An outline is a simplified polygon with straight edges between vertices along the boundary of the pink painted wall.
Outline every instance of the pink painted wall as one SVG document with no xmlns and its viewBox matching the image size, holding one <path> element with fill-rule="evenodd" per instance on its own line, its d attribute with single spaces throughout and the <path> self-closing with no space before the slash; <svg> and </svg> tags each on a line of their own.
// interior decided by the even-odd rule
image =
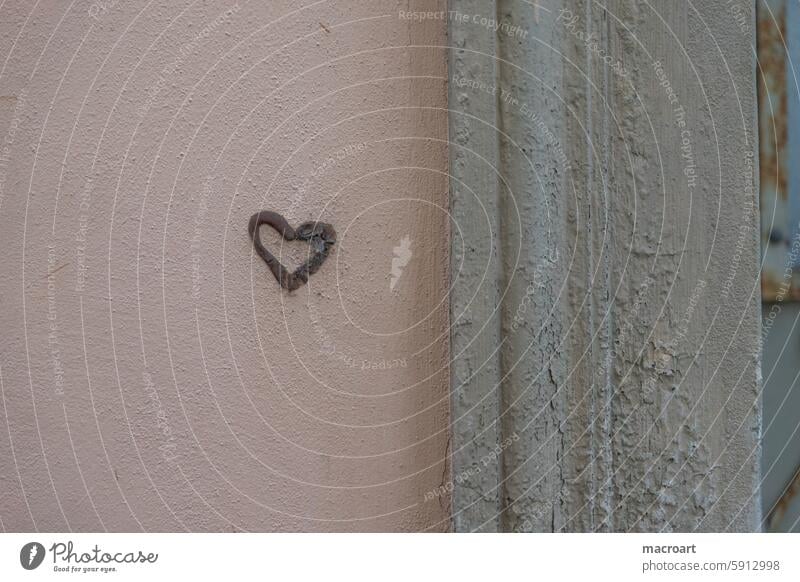
<svg viewBox="0 0 800 582">
<path fill-rule="evenodd" d="M 398 16 L 408 2 L 390 1 L 97 1 L 56 2 L 8 2 L 0 8 L 0 279 L 0 524 L 4 530 L 223 530 L 446 530 L 449 500 L 425 495 L 444 481 L 448 408 L 446 68 L 444 46 L 446 22 L 416 23 Z M 288 296 L 253 251 L 245 226 L 250 215 L 261 208 L 282 211 L 293 224 L 316 218 L 332 223 L 340 235 L 334 253 L 309 285 Z M 407 236 L 407 264 L 392 274 L 393 251 Z M 300 255 L 295 248 L 282 251 L 286 263 Z M 425 9 L 444 9 L 444 0 L 425 3 Z M 263 229 L 265 239 L 279 249 L 276 236 Z"/>
</svg>

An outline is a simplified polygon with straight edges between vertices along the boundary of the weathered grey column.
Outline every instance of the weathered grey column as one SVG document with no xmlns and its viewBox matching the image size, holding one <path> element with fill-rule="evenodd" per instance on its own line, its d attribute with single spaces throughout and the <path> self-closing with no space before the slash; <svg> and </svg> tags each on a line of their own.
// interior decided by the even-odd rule
<svg viewBox="0 0 800 582">
<path fill-rule="evenodd" d="M 524 2 L 520 0 L 474 1 L 450 0 L 450 80 L 453 247 L 452 335 L 453 513 L 456 531 L 747 531 L 759 529 L 760 332 L 758 263 L 757 152 L 753 2 L 740 0 L 642 2 L 638 0 Z"/>
</svg>

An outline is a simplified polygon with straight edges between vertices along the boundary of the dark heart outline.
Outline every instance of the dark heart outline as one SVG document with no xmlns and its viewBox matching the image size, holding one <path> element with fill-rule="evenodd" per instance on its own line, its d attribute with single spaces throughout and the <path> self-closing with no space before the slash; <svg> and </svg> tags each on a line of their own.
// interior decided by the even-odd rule
<svg viewBox="0 0 800 582">
<path fill-rule="evenodd" d="M 270 211 L 262 211 L 253 215 L 249 221 L 248 230 L 257 252 L 266 263 L 281 286 L 291 292 L 307 283 L 309 276 L 317 272 L 324 262 L 336 241 L 336 233 L 334 228 L 329 224 L 321 222 L 306 222 L 300 225 L 296 230 L 291 227 L 283 216 L 276 212 Z M 260 240 L 259 227 L 264 224 L 269 225 L 279 233 L 287 241 L 301 240 L 309 243 L 312 253 L 308 260 L 291 273 L 264 247 Z"/>
</svg>

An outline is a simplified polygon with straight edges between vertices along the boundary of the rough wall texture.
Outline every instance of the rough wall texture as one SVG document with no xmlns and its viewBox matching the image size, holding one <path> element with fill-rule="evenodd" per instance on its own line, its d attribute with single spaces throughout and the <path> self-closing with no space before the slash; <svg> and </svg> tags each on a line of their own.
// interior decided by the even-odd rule
<svg viewBox="0 0 800 582">
<path fill-rule="evenodd" d="M 513 0 L 480 3 L 451 0 L 450 10 L 471 17 L 449 19 L 455 49 L 451 58 L 451 158 L 469 155 L 472 166 L 453 164 L 452 209 L 456 223 L 473 225 L 471 244 L 481 249 L 480 261 L 466 262 L 455 283 L 452 315 L 455 370 L 452 387 L 454 522 L 456 530 L 551 531 L 745 531 L 759 529 L 759 321 L 756 120 L 753 7 L 751 2 L 546 1 L 537 5 Z M 475 176 L 490 177 L 499 174 L 492 187 L 477 189 L 477 203 L 467 193 Z M 490 39 L 480 17 L 470 18 L 479 10 L 494 20 Z M 453 274 L 461 242 L 453 237 Z M 485 308 L 499 297 L 499 314 Z"/>
<path fill-rule="evenodd" d="M 85 1 L 11 2 L 0 7 L 0 273 L 0 527 L 5 530 L 440 530 L 449 527 L 447 495 L 425 495 L 441 484 L 446 471 L 448 389 L 446 66 L 444 22 L 414 22 L 399 16 L 408 3 L 388 0 L 312 2 Z M 316 218 L 335 224 L 340 237 L 332 256 L 310 283 L 291 296 L 282 291 L 253 250 L 245 228 L 250 214 L 263 208 L 281 211 L 293 224 Z M 300 262 L 298 249 L 279 248 L 286 263 Z M 267 242 L 277 249 L 278 237 L 264 229 Z"/>
<path fill-rule="evenodd" d="M 453 514 L 455 530 L 470 529 L 496 531 L 499 526 L 498 516 L 500 470 L 499 459 L 493 452 L 501 433 L 497 422 L 500 397 L 495 388 L 499 381 L 500 303 L 502 291 L 497 284 L 501 272 L 498 228 L 500 219 L 499 192 L 501 181 L 498 164 L 495 96 L 486 90 L 464 90 L 462 83 L 489 81 L 496 76 L 497 62 L 483 57 L 496 51 L 495 33 L 490 29 L 455 25 L 450 21 L 450 68 L 449 83 L 450 129 L 451 207 L 455 223 L 452 233 L 451 272 L 455 284 L 451 291 L 452 345 L 452 407 L 457 413 L 452 422 L 453 441 L 459 445 L 452 452 L 453 465 L 464 471 L 471 468 L 475 460 L 480 460 L 480 470 L 453 489 L 453 505 L 461 509 Z M 464 13 L 492 19 L 491 4 L 481 0 L 456 4 Z"/>
</svg>

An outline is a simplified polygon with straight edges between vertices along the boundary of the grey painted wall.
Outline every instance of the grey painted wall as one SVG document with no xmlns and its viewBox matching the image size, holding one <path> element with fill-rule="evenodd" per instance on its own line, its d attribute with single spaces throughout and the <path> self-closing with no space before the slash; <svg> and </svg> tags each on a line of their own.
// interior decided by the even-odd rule
<svg viewBox="0 0 800 582">
<path fill-rule="evenodd" d="M 760 393 L 756 97 L 752 2 L 740 2 L 734 15 L 727 0 L 646 3 L 632 0 L 523 2 L 450 0 L 451 207 L 461 236 L 453 235 L 452 380 L 453 523 L 456 531 L 746 531 L 759 529 Z"/>
</svg>

